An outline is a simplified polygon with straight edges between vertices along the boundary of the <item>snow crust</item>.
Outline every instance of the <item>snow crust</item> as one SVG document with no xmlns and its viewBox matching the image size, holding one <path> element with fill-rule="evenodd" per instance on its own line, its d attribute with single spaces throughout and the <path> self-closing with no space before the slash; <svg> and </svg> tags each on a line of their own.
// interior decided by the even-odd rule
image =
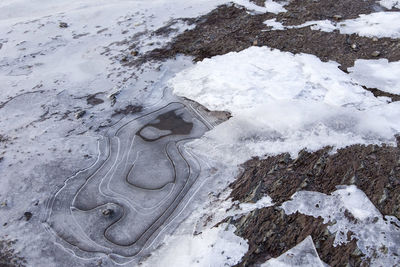
<svg viewBox="0 0 400 267">
<path fill-rule="evenodd" d="M 239 164 L 252 157 L 289 152 L 294 156 L 305 147 L 312 151 L 327 145 L 342 147 L 357 143 L 366 144 L 393 141 L 393 137 L 400 129 L 400 103 L 388 103 L 388 98 L 377 98 L 354 82 L 351 76 L 340 71 L 336 62 L 321 62 L 316 56 L 305 54 L 293 54 L 263 47 L 253 47 L 238 53 L 231 53 L 205 60 L 179 73 L 169 82 L 175 93 L 195 100 L 212 110 L 226 110 L 231 112 L 233 116 L 230 120 L 218 126 L 200 139 L 194 141 L 190 145 L 203 154 L 231 164 Z"/>
<path fill-rule="evenodd" d="M 400 12 L 375 12 L 377 13 L 365 14 L 361 14 L 358 18 L 345 20 L 341 22 L 333 22 L 329 20 L 311 21 L 306 22 L 300 25 L 290 26 L 283 26 L 283 24 L 273 19 L 267 20 L 263 22 L 273 30 L 281 30 L 295 28 L 301 28 L 311 26 L 311 30 L 318 30 L 327 32 L 331 32 L 337 30 L 342 34 L 358 34 L 359 36 L 372 37 L 379 37 L 400 38 L 400 24 L 396 22 L 400 21 Z"/>
<path fill-rule="evenodd" d="M 357 246 L 367 257 L 371 258 L 371 264 L 375 266 L 390 266 L 395 262 L 399 262 L 399 257 L 400 249 L 397 245 L 400 241 L 399 221 L 395 217 L 387 216 L 383 217 L 365 194 L 354 185 L 348 186 L 338 186 L 338 189 L 329 195 L 317 192 L 305 191 L 299 191 L 292 196 L 292 200 L 286 202 L 281 205 L 287 214 L 292 214 L 297 212 L 317 218 L 322 217 L 325 223 L 330 223 L 328 230 L 336 235 L 334 244 L 335 246 L 349 242 L 353 238 L 357 240 Z M 353 233 L 349 241 L 347 235 L 350 230 Z M 349 217 L 345 212 L 349 212 L 353 218 Z"/>
<path fill-rule="evenodd" d="M 357 83 L 362 84 L 370 88 L 377 88 L 383 91 L 388 92 L 394 94 L 400 94 L 400 62 L 390 62 L 386 59 L 370 60 L 359 59 L 355 61 L 354 67 L 349 68 L 348 71 L 352 74 L 350 75 Z"/>
</svg>

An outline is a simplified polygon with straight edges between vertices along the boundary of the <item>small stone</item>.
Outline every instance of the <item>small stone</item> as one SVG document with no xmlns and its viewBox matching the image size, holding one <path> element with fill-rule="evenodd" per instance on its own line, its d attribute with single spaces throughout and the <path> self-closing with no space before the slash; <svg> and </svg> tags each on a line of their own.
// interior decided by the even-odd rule
<svg viewBox="0 0 400 267">
<path fill-rule="evenodd" d="M 342 18 L 342 16 L 340 15 L 334 15 L 333 17 L 336 21 L 340 21 Z"/>
<path fill-rule="evenodd" d="M 257 46 L 258 45 L 258 41 L 256 40 L 253 41 L 253 46 Z"/>
<path fill-rule="evenodd" d="M 60 22 L 59 25 L 60 28 L 68 28 L 69 25 L 68 24 L 64 22 Z"/>
<path fill-rule="evenodd" d="M 105 216 L 110 216 L 113 212 L 114 211 L 110 209 L 106 209 L 102 211 L 102 214 Z"/>
<path fill-rule="evenodd" d="M 133 56 L 137 56 L 139 54 L 138 51 L 131 51 L 131 55 Z"/>
<path fill-rule="evenodd" d="M 372 40 L 373 42 L 377 42 L 379 39 L 377 37 L 373 37 Z"/>
<path fill-rule="evenodd" d="M 86 111 L 82 110 L 80 111 L 79 111 L 75 114 L 75 118 L 78 119 L 82 118 L 86 113 Z"/>
<path fill-rule="evenodd" d="M 377 57 L 380 55 L 380 51 L 374 51 L 370 54 L 372 55 L 370 56 Z"/>
<path fill-rule="evenodd" d="M 357 50 L 358 47 L 357 44 L 353 43 L 351 46 L 351 47 L 353 50 Z"/>
<path fill-rule="evenodd" d="M 32 217 L 32 213 L 30 212 L 25 212 L 24 215 L 26 221 L 29 221 Z"/>
</svg>

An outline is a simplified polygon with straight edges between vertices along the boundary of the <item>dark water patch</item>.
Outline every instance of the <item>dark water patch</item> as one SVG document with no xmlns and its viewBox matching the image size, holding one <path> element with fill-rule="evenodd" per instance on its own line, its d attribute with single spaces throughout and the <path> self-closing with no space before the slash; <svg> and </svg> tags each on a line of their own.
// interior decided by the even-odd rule
<svg viewBox="0 0 400 267">
<path fill-rule="evenodd" d="M 173 111 L 170 111 L 160 115 L 156 118 L 156 122 L 152 122 L 143 126 L 136 134 L 146 141 L 155 141 L 164 137 L 172 135 L 189 135 L 193 128 L 193 122 L 186 122 L 181 115 L 177 115 L 176 110 Z M 141 133 L 146 127 L 153 127 L 162 131 L 169 131 L 170 133 L 162 135 L 153 139 L 148 138 Z"/>
</svg>

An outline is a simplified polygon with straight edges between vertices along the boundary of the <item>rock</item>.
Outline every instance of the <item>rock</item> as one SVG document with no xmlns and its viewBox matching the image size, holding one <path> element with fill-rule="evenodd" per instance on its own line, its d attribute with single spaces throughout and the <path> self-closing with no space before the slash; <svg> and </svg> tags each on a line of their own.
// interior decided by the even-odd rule
<svg viewBox="0 0 400 267">
<path fill-rule="evenodd" d="M 31 212 L 25 212 L 24 215 L 26 221 L 29 221 L 32 217 L 33 216 Z"/>
<path fill-rule="evenodd" d="M 102 213 L 104 216 L 108 216 L 112 215 L 113 211 L 112 209 L 104 209 L 102 212 Z"/>
<path fill-rule="evenodd" d="M 356 51 L 357 49 L 358 51 L 358 47 L 357 44 L 353 43 L 351 46 L 352 49 Z"/>
<path fill-rule="evenodd" d="M 65 22 L 60 22 L 59 25 L 60 28 L 68 28 L 69 25 Z"/>
<path fill-rule="evenodd" d="M 140 53 L 137 51 L 131 51 L 131 55 L 134 56 L 136 56 Z"/>
<path fill-rule="evenodd" d="M 258 41 L 256 40 L 253 41 L 253 46 L 257 46 L 258 45 Z"/>
<path fill-rule="evenodd" d="M 118 90 L 114 92 L 109 95 L 108 97 L 111 101 L 111 106 L 114 106 L 115 102 L 116 104 L 117 96 L 120 92 L 119 90 Z"/>
<path fill-rule="evenodd" d="M 380 55 L 380 51 L 374 51 L 370 54 L 372 55 L 370 56 L 377 57 Z"/>
<path fill-rule="evenodd" d="M 339 21 L 343 18 L 342 17 L 341 15 L 334 15 L 333 18 L 334 19 L 337 21 Z"/>
<path fill-rule="evenodd" d="M 78 119 L 82 118 L 86 113 L 86 111 L 84 110 L 80 110 L 82 111 L 77 111 L 79 112 L 75 113 L 75 118 Z"/>
<path fill-rule="evenodd" d="M 376 37 L 375 37 L 371 39 L 373 40 L 371 41 L 376 42 L 380 40 Z"/>
</svg>

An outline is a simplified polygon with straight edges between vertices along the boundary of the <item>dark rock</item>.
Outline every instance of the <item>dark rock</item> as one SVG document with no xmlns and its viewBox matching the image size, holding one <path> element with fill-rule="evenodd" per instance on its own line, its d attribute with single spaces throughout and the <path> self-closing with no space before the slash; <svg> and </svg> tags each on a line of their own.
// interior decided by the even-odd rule
<svg viewBox="0 0 400 267">
<path fill-rule="evenodd" d="M 112 115 L 113 117 L 120 114 L 126 115 L 131 114 L 137 113 L 142 111 L 143 107 L 139 105 L 129 105 L 122 109 L 116 109 Z"/>
<path fill-rule="evenodd" d="M 26 221 L 28 221 L 32 218 L 33 214 L 30 212 L 25 212 L 24 215 Z"/>
<path fill-rule="evenodd" d="M 75 113 L 75 118 L 78 119 L 82 118 L 86 113 L 86 111 L 84 110 L 82 110 Z"/>
<path fill-rule="evenodd" d="M 59 25 L 60 28 L 67 28 L 70 26 L 65 22 L 60 22 Z"/>
</svg>

